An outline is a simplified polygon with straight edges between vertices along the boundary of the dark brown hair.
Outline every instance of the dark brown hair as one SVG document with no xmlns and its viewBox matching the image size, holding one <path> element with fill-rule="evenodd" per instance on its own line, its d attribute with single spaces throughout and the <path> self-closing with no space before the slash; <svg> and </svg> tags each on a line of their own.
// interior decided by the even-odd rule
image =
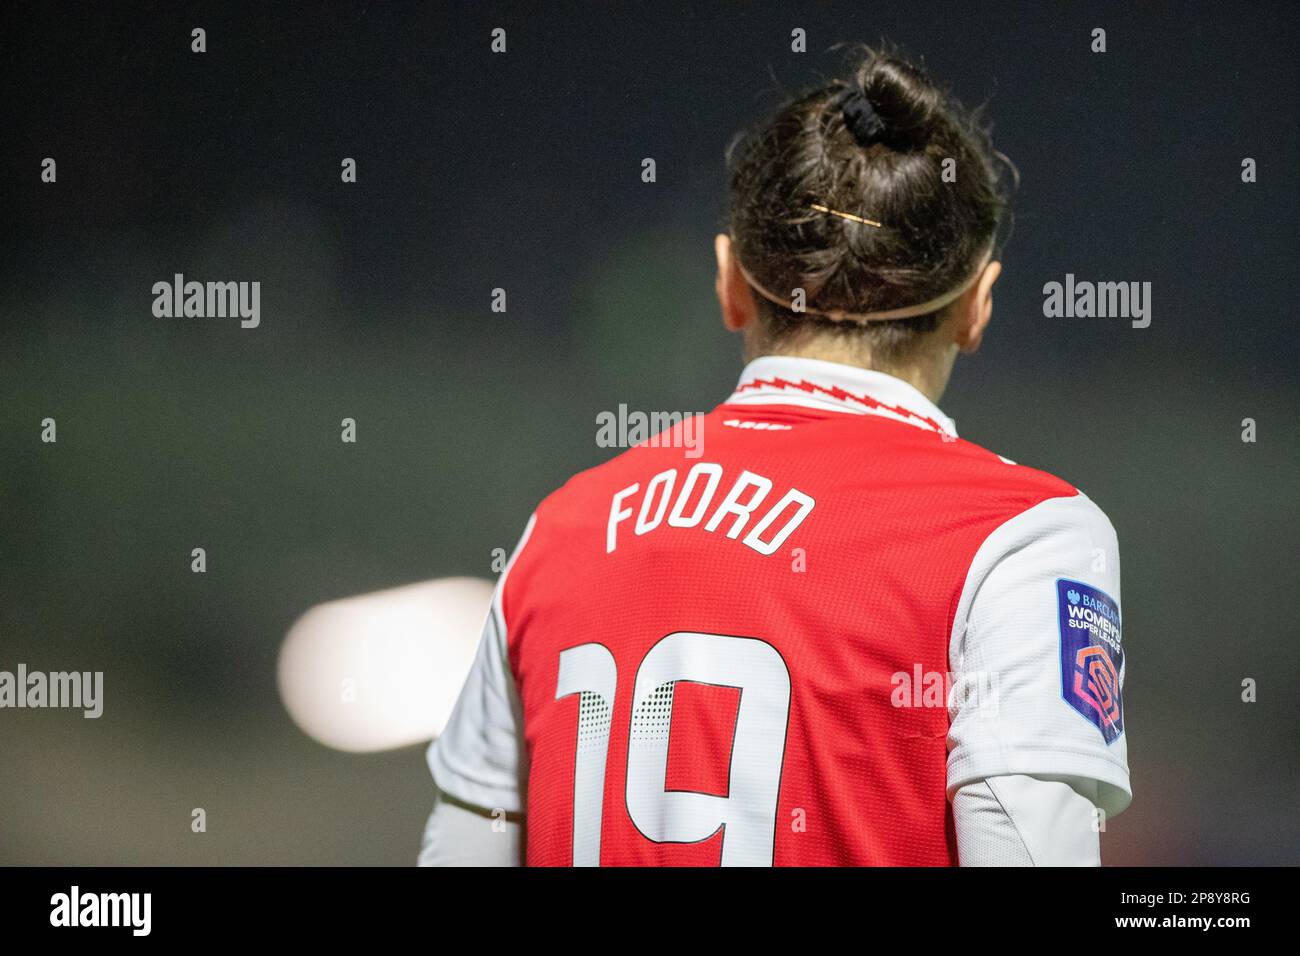
<svg viewBox="0 0 1300 956">
<path fill-rule="evenodd" d="M 730 230 L 739 261 L 756 282 L 786 299 L 796 287 L 805 290 L 807 309 L 858 313 L 905 307 L 929 301 L 962 284 L 994 240 L 1007 200 L 999 176 L 1001 156 L 994 151 L 986 128 L 917 66 L 893 50 L 879 51 L 858 47 L 852 75 L 793 98 L 755 126 L 739 134 L 728 149 Z M 912 318 L 861 323 L 827 318 L 782 308 L 756 293 L 769 342 L 812 329 L 862 337 L 882 362 L 898 358 L 918 338 L 937 327 L 942 311 Z M 845 100 L 851 98 L 870 115 L 869 131 L 846 126 Z M 880 222 L 879 229 L 810 209 L 810 202 Z M 955 182 L 942 181 L 944 159 L 954 160 Z"/>
</svg>

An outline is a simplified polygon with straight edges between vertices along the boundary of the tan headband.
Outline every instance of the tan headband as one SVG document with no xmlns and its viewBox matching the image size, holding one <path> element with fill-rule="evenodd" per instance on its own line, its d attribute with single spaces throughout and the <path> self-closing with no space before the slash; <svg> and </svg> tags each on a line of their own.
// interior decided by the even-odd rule
<svg viewBox="0 0 1300 956">
<path fill-rule="evenodd" d="M 773 303 L 795 313 L 821 316 L 835 321 L 850 320 L 866 322 L 892 320 L 924 315 L 938 310 L 960 297 L 976 282 L 991 258 L 991 251 L 982 258 L 981 263 L 959 286 L 948 292 L 920 304 L 894 309 L 863 313 L 854 313 L 841 310 L 820 310 L 809 308 L 796 309 L 791 301 L 779 297 L 762 286 L 745 268 L 738 257 L 734 257 L 737 267 L 752 288 Z"/>
<path fill-rule="evenodd" d="M 807 308 L 796 309 L 791 301 L 782 299 L 762 286 L 745 268 L 737 256 L 735 260 L 740 271 L 752 288 L 773 303 L 793 312 L 820 316 L 835 320 L 876 321 L 900 319 L 928 314 L 946 306 L 966 292 L 981 274 L 992 257 L 993 250 L 991 245 L 980 264 L 960 286 L 931 300 L 912 306 L 866 313 L 852 313 L 842 310 L 825 311 Z M 809 203 L 810 207 L 816 211 L 877 228 L 882 228 L 882 224 L 874 220 L 835 210 L 819 203 Z M 736 247 L 734 235 L 731 246 Z"/>
</svg>

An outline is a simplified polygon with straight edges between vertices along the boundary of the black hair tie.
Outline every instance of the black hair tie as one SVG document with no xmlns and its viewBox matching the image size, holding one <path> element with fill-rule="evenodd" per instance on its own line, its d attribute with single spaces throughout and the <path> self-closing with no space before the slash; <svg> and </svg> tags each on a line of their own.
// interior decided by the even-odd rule
<svg viewBox="0 0 1300 956">
<path fill-rule="evenodd" d="M 866 147 L 878 142 L 885 129 L 885 123 L 875 110 L 861 89 L 856 86 L 851 86 L 841 93 L 840 103 L 845 125 L 860 146 Z"/>
</svg>

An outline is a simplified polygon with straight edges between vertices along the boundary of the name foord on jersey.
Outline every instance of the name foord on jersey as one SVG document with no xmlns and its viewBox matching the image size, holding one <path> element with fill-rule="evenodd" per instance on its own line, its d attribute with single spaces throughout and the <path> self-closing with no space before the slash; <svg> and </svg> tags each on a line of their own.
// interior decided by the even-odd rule
<svg viewBox="0 0 1300 956">
<path fill-rule="evenodd" d="M 1123 666 L 1120 613 L 1117 602 L 1105 593 L 1082 582 L 1059 578 L 1057 585 L 1061 652 L 1062 698 L 1098 728 L 1107 744 L 1112 743 L 1123 731 L 1123 708 L 1119 675 Z"/>
<path fill-rule="evenodd" d="M 701 528 L 709 534 L 722 530 L 727 538 L 738 539 L 744 531 L 742 543 L 762 555 L 773 555 L 814 509 L 815 500 L 809 495 L 792 487 L 773 500 L 774 482 L 768 478 L 743 469 L 738 475 L 728 475 L 728 491 L 718 496 L 724 481 L 723 467 L 717 463 L 698 462 L 683 475 L 677 467 L 654 474 L 644 484 L 637 482 L 613 493 L 607 528 L 606 553 L 613 553 L 620 543 L 620 526 L 636 517 L 630 528 L 633 536 L 641 536 L 665 525 L 677 528 Z M 627 529 L 622 529 L 625 542 Z"/>
</svg>

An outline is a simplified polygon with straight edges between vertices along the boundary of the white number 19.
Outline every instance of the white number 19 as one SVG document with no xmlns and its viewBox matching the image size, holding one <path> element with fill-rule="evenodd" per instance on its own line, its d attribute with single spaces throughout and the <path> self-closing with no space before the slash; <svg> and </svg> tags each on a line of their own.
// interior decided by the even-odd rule
<svg viewBox="0 0 1300 956">
<path fill-rule="evenodd" d="M 721 860 L 723 866 L 771 866 L 790 697 L 790 678 L 785 663 L 773 646 L 754 638 L 676 631 L 657 642 L 642 660 L 634 684 L 626 782 L 626 806 L 631 821 L 644 836 L 657 843 L 693 843 L 706 840 L 724 826 Z M 618 671 L 611 651 L 595 642 L 563 650 L 560 656 L 556 700 L 579 694 L 579 720 L 575 770 L 573 866 L 599 866 L 605 775 Z M 673 688 L 677 680 L 737 688 L 740 694 L 731 751 L 727 796 L 665 789 Z"/>
</svg>

